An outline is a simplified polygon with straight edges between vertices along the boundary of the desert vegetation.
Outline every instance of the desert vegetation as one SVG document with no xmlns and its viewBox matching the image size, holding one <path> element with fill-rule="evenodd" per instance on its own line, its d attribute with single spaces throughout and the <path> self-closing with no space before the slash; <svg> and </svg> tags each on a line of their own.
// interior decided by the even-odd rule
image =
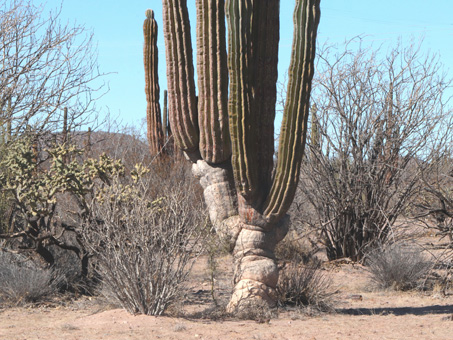
<svg viewBox="0 0 453 340">
<path fill-rule="evenodd" d="M 401 294 L 442 299 L 442 314 L 453 313 L 451 306 L 453 263 L 453 166 L 451 160 L 453 113 L 448 99 L 452 84 L 437 56 L 420 52 L 422 43 L 398 44 L 386 51 L 368 44 L 365 37 L 358 37 L 342 45 L 320 45 L 315 42 L 320 15 L 320 0 L 297 0 L 294 12 L 295 32 L 287 84 L 277 84 L 279 2 L 197 0 L 197 87 L 195 81 L 187 1 L 163 0 L 168 91 L 164 91 L 164 107 L 161 111 L 156 39 L 158 32 L 153 10 L 147 9 L 144 24 L 144 86 L 147 100 L 146 131 L 98 119 L 94 102 L 103 93 L 91 36 L 82 27 L 62 25 L 58 11 L 45 17 L 41 9 L 26 1 L 0 1 L 0 42 L 2 49 L 0 76 L 0 310 L 20 306 L 65 305 L 79 301 L 97 301 L 102 308 L 121 307 L 131 314 L 162 315 L 195 319 L 251 319 L 263 324 L 287 315 L 293 320 L 307 317 L 375 313 L 374 307 L 361 308 L 363 301 Z M 276 103 L 281 103 L 283 119 L 277 146 L 274 142 Z M 174 332 L 185 332 L 187 327 L 177 324 Z"/>
</svg>

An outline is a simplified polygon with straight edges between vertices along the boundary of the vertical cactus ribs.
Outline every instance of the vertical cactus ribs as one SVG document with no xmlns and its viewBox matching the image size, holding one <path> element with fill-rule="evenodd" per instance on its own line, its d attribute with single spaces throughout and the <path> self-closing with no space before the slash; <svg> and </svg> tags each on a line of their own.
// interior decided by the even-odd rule
<svg viewBox="0 0 453 340">
<path fill-rule="evenodd" d="M 145 80 L 145 89 L 147 104 L 147 135 L 151 154 L 155 155 L 162 151 L 164 144 L 164 137 L 161 120 L 161 112 L 159 100 L 159 93 L 160 91 L 158 75 L 158 59 L 157 38 L 158 30 L 156 21 L 154 18 L 154 12 L 149 8 L 146 12 L 146 18 L 143 25 L 144 39 L 144 58 Z"/>
<path fill-rule="evenodd" d="M 297 0 L 294 12 L 294 37 L 289 72 L 289 78 L 287 94 L 280 134 L 277 164 L 273 184 L 265 206 L 265 215 L 272 220 L 278 220 L 286 213 L 294 197 L 299 177 L 300 168 L 305 146 L 310 99 L 311 83 L 314 72 L 314 64 L 317 30 L 320 19 L 320 0 Z"/>
<path fill-rule="evenodd" d="M 192 160 L 194 174 L 200 179 L 211 220 L 217 231 L 226 234 L 234 256 L 235 268 L 235 288 L 227 310 L 239 310 L 249 298 L 265 300 L 269 305 L 275 304 L 278 270 L 274 254 L 275 245 L 285 236 L 288 224 L 285 215 L 294 197 L 304 150 L 315 49 L 316 33 L 320 15 L 319 0 L 297 0 L 294 15 L 295 31 L 290 65 L 288 90 L 281 131 L 277 166 L 273 176 L 274 154 L 274 128 L 279 30 L 279 0 L 206 0 L 196 0 L 197 12 L 197 62 L 199 96 L 197 101 L 193 77 L 192 52 L 186 0 L 163 0 L 164 26 L 166 46 L 168 89 L 172 131 L 176 142 Z M 224 13 L 228 21 L 228 58 L 226 52 Z M 228 70 L 230 80 L 228 89 Z M 233 172 L 234 182 L 230 178 Z"/>
<path fill-rule="evenodd" d="M 190 23 L 188 13 L 186 0 L 163 0 L 164 37 L 166 44 L 168 93 L 169 101 L 170 122 L 172 129 L 172 134 L 179 148 L 187 152 L 198 152 L 199 135 L 196 91 L 195 93 L 194 73 L 192 51 L 192 46 L 190 32 Z"/>
<path fill-rule="evenodd" d="M 200 133 L 200 140 L 199 147 L 202 158 L 209 163 L 218 164 L 230 159 L 231 151 L 228 123 L 228 77 L 225 26 L 224 0 L 196 0 L 197 18 L 197 63 L 199 95 L 198 100 L 198 114 Z"/>
<path fill-rule="evenodd" d="M 280 138 L 277 166 L 273 178 L 274 154 L 274 128 L 278 55 L 279 25 L 279 0 L 258 1 L 254 0 L 210 0 L 197 0 L 197 62 L 199 98 L 195 92 L 190 26 L 186 0 L 163 0 L 163 7 L 169 95 L 170 119 L 175 141 L 183 151 L 199 155 L 191 161 L 202 159 L 213 166 L 231 159 L 239 205 L 244 202 L 247 211 L 239 214 L 249 214 L 251 209 L 262 215 L 269 221 L 276 221 L 285 215 L 294 196 L 305 143 L 317 29 L 320 17 L 320 0 L 297 0 L 294 15 L 294 36 L 289 75 L 288 89 Z M 229 46 L 228 61 L 225 44 L 225 13 L 228 21 Z M 228 80 L 227 69 L 230 77 L 229 92 L 227 88 Z"/>
<path fill-rule="evenodd" d="M 167 97 L 167 90 L 164 90 L 164 94 L 163 113 L 163 129 L 164 139 L 164 143 L 166 143 L 169 136 L 168 117 Z"/>
<path fill-rule="evenodd" d="M 244 1 L 228 0 L 226 6 L 229 31 L 229 56 L 228 65 L 230 72 L 230 97 L 229 101 L 230 133 L 232 141 L 233 153 L 232 161 L 238 193 L 244 197 L 249 204 L 260 210 L 261 206 L 270 190 L 273 165 L 274 145 L 274 127 L 278 55 L 279 29 L 279 1 L 251 1 L 252 6 Z"/>
</svg>

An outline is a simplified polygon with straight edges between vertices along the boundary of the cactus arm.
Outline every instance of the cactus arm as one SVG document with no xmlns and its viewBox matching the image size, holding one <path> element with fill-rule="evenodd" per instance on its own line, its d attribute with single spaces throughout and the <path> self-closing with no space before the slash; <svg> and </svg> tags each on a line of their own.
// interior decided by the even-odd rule
<svg viewBox="0 0 453 340">
<path fill-rule="evenodd" d="M 164 33 L 166 44 L 167 75 L 168 83 L 169 111 L 169 118 L 173 135 L 177 144 L 183 151 L 198 152 L 199 133 L 198 128 L 198 117 L 195 90 L 192 50 L 190 31 L 190 23 L 188 13 L 186 0 L 163 0 Z"/>
<path fill-rule="evenodd" d="M 161 113 L 159 99 L 159 93 L 160 91 L 158 75 L 158 54 L 157 43 L 158 27 L 152 10 L 148 9 L 146 12 L 146 18 L 143 25 L 144 39 L 144 58 L 145 80 L 145 89 L 147 104 L 147 134 L 150 150 L 153 155 L 158 154 L 164 146 L 164 138 L 161 121 Z"/>
<path fill-rule="evenodd" d="M 279 35 L 279 15 L 280 1 L 264 1 L 258 1 L 260 7 L 255 10 L 260 12 L 253 15 L 259 18 L 252 24 L 257 26 L 254 30 L 256 36 L 254 36 L 254 43 L 258 48 L 258 53 L 255 54 L 253 59 L 254 71 L 255 97 L 253 111 L 254 112 L 252 125 L 257 127 L 253 139 L 247 142 L 256 144 L 252 146 L 255 151 L 253 153 L 257 155 L 256 163 L 258 173 L 257 188 L 260 206 L 269 194 L 272 183 L 272 173 L 274 166 L 274 126 L 276 102 L 277 90 L 276 85 L 278 78 L 278 57 Z"/>
<path fill-rule="evenodd" d="M 237 192 L 244 196 L 250 193 L 252 182 L 251 175 L 247 166 L 246 160 L 248 156 L 244 138 L 245 131 L 247 123 L 246 118 L 250 108 L 248 88 L 244 84 L 247 82 L 245 69 L 247 58 L 250 53 L 248 42 L 250 38 L 249 27 L 243 27 L 251 25 L 245 18 L 242 26 L 239 13 L 247 10 L 240 1 L 227 0 L 226 11 L 229 29 L 229 34 L 228 39 L 229 47 L 228 64 L 230 72 L 229 122 L 231 140 L 232 144 L 232 163 Z"/>
<path fill-rule="evenodd" d="M 265 1 L 253 1 L 229 0 L 226 5 L 229 30 L 229 57 L 230 83 L 229 115 L 230 119 L 230 131 L 233 152 L 232 161 L 238 194 L 243 196 L 250 206 L 258 207 L 265 198 L 270 187 L 272 167 L 273 147 L 273 122 L 275 115 L 275 106 L 277 70 L 277 60 L 279 21 L 279 0 Z"/>
<path fill-rule="evenodd" d="M 198 111 L 200 134 L 200 150 L 202 158 L 209 163 L 214 164 L 222 163 L 231 157 L 231 147 L 228 126 L 228 75 L 225 30 L 225 21 L 224 0 L 196 0 L 197 16 L 197 63 L 199 96 L 198 97 Z"/>
<path fill-rule="evenodd" d="M 289 73 L 288 89 L 280 135 L 277 165 L 271 192 L 265 205 L 265 215 L 272 220 L 277 219 L 285 214 L 293 200 L 299 177 L 300 167 L 304 151 L 309 107 L 309 100 L 314 67 L 316 33 L 320 18 L 320 0 L 297 0 L 294 15 L 294 38 Z"/>
</svg>

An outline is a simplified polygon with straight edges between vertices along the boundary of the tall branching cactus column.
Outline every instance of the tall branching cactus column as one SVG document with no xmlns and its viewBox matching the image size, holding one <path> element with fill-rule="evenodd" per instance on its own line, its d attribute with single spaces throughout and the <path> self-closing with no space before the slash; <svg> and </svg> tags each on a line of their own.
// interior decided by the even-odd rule
<svg viewBox="0 0 453 340">
<path fill-rule="evenodd" d="M 151 154 L 156 155 L 160 153 L 164 146 L 164 132 L 161 121 L 161 112 L 159 100 L 160 92 L 158 73 L 158 56 L 157 41 L 158 29 L 156 21 L 154 18 L 154 12 L 149 8 L 146 12 L 146 18 L 143 25 L 144 39 L 144 58 L 145 80 L 145 89 L 147 104 L 147 111 L 146 115 L 147 119 L 147 135 Z"/>
<path fill-rule="evenodd" d="M 288 91 L 281 131 L 277 164 L 274 173 L 274 127 L 278 54 L 279 24 L 279 0 L 273 0 L 197 0 L 197 63 L 199 96 L 196 100 L 190 29 L 186 0 L 164 0 L 163 4 L 171 126 L 176 142 L 193 163 L 193 173 L 200 178 L 212 221 L 218 232 L 229 239 L 235 262 L 235 288 L 229 306 L 230 311 L 244 308 L 260 300 L 274 306 L 276 300 L 275 290 L 278 279 L 278 270 L 274 254 L 275 245 L 285 236 L 287 229 L 286 213 L 294 197 L 305 144 L 316 36 L 320 15 L 319 0 L 296 0 L 294 15 L 295 30 L 289 75 Z M 228 58 L 226 52 L 225 13 L 228 20 Z"/>
</svg>

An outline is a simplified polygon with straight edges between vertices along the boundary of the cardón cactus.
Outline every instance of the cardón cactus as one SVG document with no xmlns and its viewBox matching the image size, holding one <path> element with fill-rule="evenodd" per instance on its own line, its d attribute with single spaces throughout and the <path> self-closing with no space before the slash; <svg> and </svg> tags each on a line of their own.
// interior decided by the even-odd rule
<svg viewBox="0 0 453 340">
<path fill-rule="evenodd" d="M 229 239 L 235 262 L 235 288 L 228 308 L 231 312 L 245 308 L 259 300 L 267 302 L 271 306 L 275 304 L 278 272 L 274 254 L 275 245 L 286 235 L 288 220 L 286 213 L 294 197 L 305 143 L 317 29 L 320 16 L 320 0 L 296 0 L 294 15 L 295 30 L 289 74 L 288 90 L 280 136 L 277 165 L 274 171 L 274 128 L 279 30 L 279 0 L 196 0 L 197 14 L 197 46 L 198 98 L 195 89 L 189 19 L 186 0 L 163 0 L 163 12 L 171 127 L 176 142 L 193 163 L 193 173 L 200 178 L 211 220 L 219 234 Z M 225 34 L 225 15 L 228 21 L 228 58 Z"/>
<path fill-rule="evenodd" d="M 144 58 L 145 80 L 145 89 L 147 104 L 147 111 L 146 115 L 147 119 L 147 135 L 151 154 L 156 155 L 163 151 L 164 143 L 164 134 L 161 121 L 161 112 L 159 100 L 160 91 L 158 75 L 158 57 L 157 40 L 158 30 L 156 21 L 154 18 L 154 12 L 149 8 L 146 12 L 146 18 L 143 25 L 144 39 Z"/>
</svg>

